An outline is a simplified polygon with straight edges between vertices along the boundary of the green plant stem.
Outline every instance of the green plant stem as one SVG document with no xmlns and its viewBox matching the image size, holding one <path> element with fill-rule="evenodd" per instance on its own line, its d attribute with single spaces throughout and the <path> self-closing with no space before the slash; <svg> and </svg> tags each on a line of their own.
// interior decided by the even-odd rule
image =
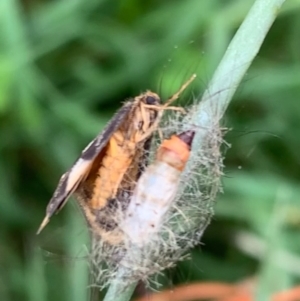
<svg viewBox="0 0 300 301">
<path fill-rule="evenodd" d="M 202 148 L 206 140 L 205 138 L 210 129 L 221 119 L 235 92 L 238 86 L 254 58 L 257 54 L 266 36 L 280 9 L 285 0 L 257 0 L 252 7 L 230 44 L 225 54 L 205 92 L 193 118 L 193 123 L 203 130 L 197 132 L 193 146 L 194 149 Z M 123 274 L 125 269 L 121 268 L 116 277 L 111 284 L 105 297 L 104 301 L 129 301 L 137 283 L 124 287 Z M 192 156 L 189 165 L 195 164 Z M 214 200 L 211 200 L 212 207 Z"/>
<path fill-rule="evenodd" d="M 126 269 L 125 267 L 121 267 L 118 271 L 117 275 L 113 280 L 107 292 L 103 301 L 129 301 L 131 298 L 137 284 L 137 282 L 135 282 L 129 285 L 126 285 L 123 279 L 123 278 L 126 273 Z"/>
<path fill-rule="evenodd" d="M 195 123 L 201 127 L 205 127 L 210 126 L 221 119 L 234 94 L 250 65 L 256 56 L 263 42 L 281 7 L 285 0 L 257 0 L 254 4 L 229 45 L 208 86 L 204 93 L 194 118 Z M 198 148 L 202 146 L 194 144 Z M 199 143 L 201 143 L 198 138 Z"/>
</svg>

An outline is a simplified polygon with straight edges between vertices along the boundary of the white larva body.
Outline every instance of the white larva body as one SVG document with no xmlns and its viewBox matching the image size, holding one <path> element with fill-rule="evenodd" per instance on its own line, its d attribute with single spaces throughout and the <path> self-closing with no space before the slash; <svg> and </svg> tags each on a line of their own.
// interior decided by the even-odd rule
<svg viewBox="0 0 300 301">
<path fill-rule="evenodd" d="M 181 174 L 189 157 L 190 152 L 190 148 L 194 135 L 194 131 L 187 131 L 177 135 L 173 135 L 170 139 L 164 140 L 157 152 L 155 161 L 147 168 L 139 179 L 128 207 L 120 224 L 120 227 L 124 233 L 128 243 L 142 246 L 148 243 L 155 241 L 156 235 L 161 231 L 166 214 L 171 207 L 175 199 L 179 184 Z"/>
<path fill-rule="evenodd" d="M 164 220 L 165 215 L 172 204 L 173 199 L 175 198 L 181 172 L 175 168 L 164 162 L 157 161 L 149 167 L 139 180 L 129 206 L 126 212 L 124 222 L 121 227 L 130 242 L 139 245 L 144 244 L 151 240 L 152 236 L 159 231 Z"/>
</svg>

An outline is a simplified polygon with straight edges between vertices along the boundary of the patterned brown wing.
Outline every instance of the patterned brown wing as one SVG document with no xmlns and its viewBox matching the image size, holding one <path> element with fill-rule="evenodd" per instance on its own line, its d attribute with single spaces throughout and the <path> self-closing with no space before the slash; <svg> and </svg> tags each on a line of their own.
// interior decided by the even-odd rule
<svg viewBox="0 0 300 301">
<path fill-rule="evenodd" d="M 114 116 L 107 125 L 105 129 L 94 139 L 89 144 L 82 152 L 71 168 L 60 178 L 58 185 L 51 199 L 50 200 L 46 209 L 46 215 L 37 232 L 38 235 L 49 221 L 52 215 L 61 209 L 67 201 L 69 197 L 87 177 L 92 166 L 97 157 L 103 155 L 101 153 L 104 149 L 112 135 L 119 127 L 127 116 L 132 108 L 133 102 L 130 101 L 125 103 L 122 107 Z"/>
</svg>

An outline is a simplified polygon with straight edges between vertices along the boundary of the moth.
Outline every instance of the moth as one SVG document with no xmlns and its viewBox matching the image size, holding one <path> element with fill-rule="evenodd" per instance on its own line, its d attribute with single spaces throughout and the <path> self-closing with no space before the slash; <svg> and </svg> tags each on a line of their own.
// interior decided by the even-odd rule
<svg viewBox="0 0 300 301">
<path fill-rule="evenodd" d="M 166 215 L 173 203 L 178 189 L 181 174 L 189 158 L 192 144 L 195 133 L 193 130 L 188 130 L 163 141 L 157 152 L 155 161 L 150 165 L 146 169 L 139 179 L 133 193 L 130 203 L 124 213 L 124 217 L 120 225 L 125 234 L 128 241 L 133 244 L 141 247 L 152 241 L 161 229 Z"/>
<path fill-rule="evenodd" d="M 147 160 L 147 151 L 149 147 L 152 135 L 157 128 L 164 110 L 168 109 L 175 110 L 182 110 L 182 108 L 170 106 L 194 79 L 194 74 L 166 103 L 162 104 L 159 96 L 155 93 L 148 91 L 126 102 L 116 113 L 101 133 L 90 142 L 70 169 L 62 175 L 55 191 L 46 208 L 46 215 L 37 232 L 38 235 L 49 221 L 53 214 L 59 212 L 65 204 L 70 196 L 74 193 L 91 229 L 95 235 L 99 235 L 103 239 L 114 243 L 120 239 L 118 232 L 111 234 L 117 225 L 114 215 L 118 207 L 126 208 L 138 179 Z"/>
</svg>

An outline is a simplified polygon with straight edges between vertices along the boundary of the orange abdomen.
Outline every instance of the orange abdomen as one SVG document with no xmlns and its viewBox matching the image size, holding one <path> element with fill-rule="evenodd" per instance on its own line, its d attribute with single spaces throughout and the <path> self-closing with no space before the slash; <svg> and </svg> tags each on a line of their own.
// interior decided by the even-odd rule
<svg viewBox="0 0 300 301">
<path fill-rule="evenodd" d="M 121 131 L 117 131 L 111 138 L 109 141 L 106 153 L 103 158 L 102 163 L 97 173 L 96 179 L 94 183 L 92 198 L 89 200 L 90 204 L 93 209 L 101 209 L 106 206 L 107 202 L 111 199 L 115 198 L 117 191 L 124 176 L 126 172 L 132 163 L 135 151 L 136 145 L 134 142 L 125 139 Z"/>
</svg>

